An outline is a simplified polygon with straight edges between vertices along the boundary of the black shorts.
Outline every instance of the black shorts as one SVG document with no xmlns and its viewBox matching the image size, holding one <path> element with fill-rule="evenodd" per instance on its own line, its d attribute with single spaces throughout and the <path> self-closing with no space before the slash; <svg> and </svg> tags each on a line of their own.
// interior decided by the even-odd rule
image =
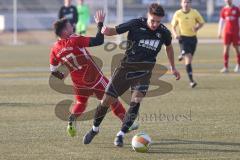
<svg viewBox="0 0 240 160">
<path fill-rule="evenodd" d="M 105 93 L 116 98 L 120 96 L 125 92 L 131 87 L 131 91 L 135 90 L 139 91 L 145 95 L 149 87 L 151 75 L 152 75 L 152 70 L 154 66 L 154 63 L 123 63 L 125 64 L 121 64 L 118 68 L 116 68 L 108 85 L 106 88 Z"/>
<path fill-rule="evenodd" d="M 182 55 L 186 54 L 190 54 L 189 53 L 193 55 L 194 55 L 197 45 L 197 38 L 196 36 L 190 37 L 184 36 L 180 36 L 179 42 L 180 46 L 181 52 Z"/>
</svg>

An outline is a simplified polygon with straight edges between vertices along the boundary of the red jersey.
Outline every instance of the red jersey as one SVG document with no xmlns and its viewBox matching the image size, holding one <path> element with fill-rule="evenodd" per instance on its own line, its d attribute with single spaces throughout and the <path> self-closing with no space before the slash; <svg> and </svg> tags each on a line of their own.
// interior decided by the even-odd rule
<svg viewBox="0 0 240 160">
<path fill-rule="evenodd" d="M 67 39 L 62 39 L 57 41 L 52 48 L 50 55 L 50 69 L 51 71 L 55 71 L 61 64 L 64 64 L 69 69 L 72 80 L 74 84 L 74 86 L 87 87 L 94 87 L 103 76 L 102 72 L 101 71 L 94 61 L 89 53 L 89 52 L 84 48 L 89 46 L 89 44 L 90 38 L 88 37 L 78 36 L 74 35 Z"/>
<path fill-rule="evenodd" d="M 239 20 L 238 20 L 240 16 L 240 12 L 238 7 L 235 6 L 229 7 L 226 6 L 222 8 L 220 14 L 220 18 L 224 19 L 225 23 L 224 29 L 224 33 L 237 33 L 238 35 L 239 29 Z"/>
</svg>

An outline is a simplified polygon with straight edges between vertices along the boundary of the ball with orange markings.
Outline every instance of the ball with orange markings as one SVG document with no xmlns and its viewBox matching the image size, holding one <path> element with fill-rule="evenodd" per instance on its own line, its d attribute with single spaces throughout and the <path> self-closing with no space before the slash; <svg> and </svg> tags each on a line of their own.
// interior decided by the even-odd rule
<svg viewBox="0 0 240 160">
<path fill-rule="evenodd" d="M 152 143 L 150 136 L 147 134 L 143 132 L 136 134 L 132 139 L 132 146 L 133 150 L 137 151 L 135 152 L 139 152 L 143 153 L 148 152 L 148 151 L 150 147 L 151 141 Z"/>
</svg>

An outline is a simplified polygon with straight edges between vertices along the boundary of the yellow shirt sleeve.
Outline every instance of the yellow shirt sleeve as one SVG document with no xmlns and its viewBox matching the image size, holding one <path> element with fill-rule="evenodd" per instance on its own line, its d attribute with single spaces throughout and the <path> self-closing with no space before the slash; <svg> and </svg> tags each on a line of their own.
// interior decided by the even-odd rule
<svg viewBox="0 0 240 160">
<path fill-rule="evenodd" d="M 176 11 L 172 19 L 171 24 L 173 26 L 177 25 L 178 24 L 178 20 L 177 13 Z"/>
<path fill-rule="evenodd" d="M 196 21 L 199 23 L 205 23 L 204 19 L 203 18 L 200 13 L 196 10 L 195 11 L 196 17 Z"/>
</svg>

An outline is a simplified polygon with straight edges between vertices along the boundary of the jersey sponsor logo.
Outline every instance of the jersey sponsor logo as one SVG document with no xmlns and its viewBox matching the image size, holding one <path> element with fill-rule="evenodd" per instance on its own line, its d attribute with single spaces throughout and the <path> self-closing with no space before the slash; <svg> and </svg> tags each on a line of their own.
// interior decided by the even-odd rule
<svg viewBox="0 0 240 160">
<path fill-rule="evenodd" d="M 65 18 L 70 19 L 74 18 L 73 17 L 73 14 L 71 13 L 68 14 L 67 15 L 66 13 Z"/>
<path fill-rule="evenodd" d="M 161 38 L 161 34 L 160 33 L 156 33 L 156 36 L 159 38 Z"/>
<path fill-rule="evenodd" d="M 153 40 L 147 39 L 145 40 L 141 40 L 139 41 L 139 45 L 137 45 L 148 49 L 150 49 L 156 51 L 160 43 L 160 40 Z"/>
<path fill-rule="evenodd" d="M 238 12 L 236 10 L 232 10 L 232 14 L 234 15 Z"/>
<path fill-rule="evenodd" d="M 236 18 L 233 16 L 228 16 L 227 15 L 226 20 L 231 21 L 235 20 Z"/>
</svg>

